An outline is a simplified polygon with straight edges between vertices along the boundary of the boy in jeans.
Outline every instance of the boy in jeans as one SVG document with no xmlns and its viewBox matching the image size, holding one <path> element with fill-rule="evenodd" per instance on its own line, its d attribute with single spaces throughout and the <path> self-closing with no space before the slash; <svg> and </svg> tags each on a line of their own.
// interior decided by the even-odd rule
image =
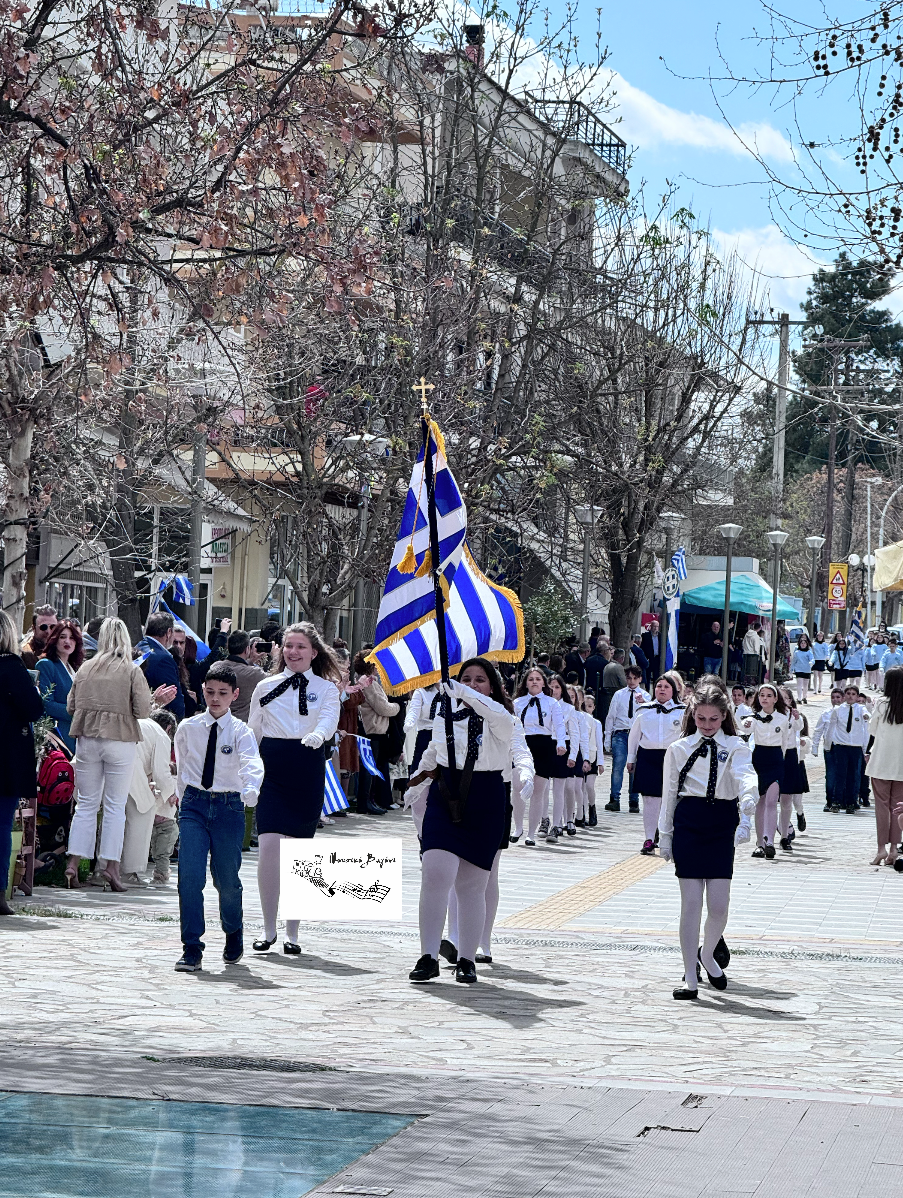
<svg viewBox="0 0 903 1198">
<path fill-rule="evenodd" d="M 229 661 L 217 661 L 210 669 L 202 686 L 207 710 L 182 722 L 176 733 L 177 792 L 181 800 L 178 884 L 183 955 L 174 968 L 179 972 L 195 972 L 201 968 L 205 925 L 203 892 L 206 884 L 208 856 L 212 880 L 218 892 L 221 927 L 227 936 L 222 959 L 228 964 L 238 963 L 243 954 L 242 888 L 239 875 L 245 826 L 244 809 L 256 805 L 264 773 L 256 739 L 247 725 L 233 716 L 229 707 L 238 694 L 237 677 Z"/>
</svg>

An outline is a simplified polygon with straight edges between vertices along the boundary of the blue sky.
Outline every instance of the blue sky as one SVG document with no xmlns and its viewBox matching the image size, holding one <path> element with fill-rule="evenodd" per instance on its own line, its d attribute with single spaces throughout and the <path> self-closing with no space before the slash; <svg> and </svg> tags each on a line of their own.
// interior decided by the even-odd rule
<svg viewBox="0 0 903 1198">
<path fill-rule="evenodd" d="M 736 247 L 750 267 L 759 269 L 767 279 L 774 308 L 797 316 L 814 265 L 833 256 L 823 251 L 816 254 L 787 237 L 769 210 L 769 190 L 760 167 L 734 136 L 721 113 L 706 76 L 726 74 L 719 46 L 736 74 L 768 70 L 769 46 L 755 44 L 755 31 L 768 32 L 768 17 L 758 0 L 734 0 L 729 4 L 698 0 L 689 5 L 657 0 L 643 0 L 638 4 L 607 4 L 601 11 L 601 27 L 610 52 L 608 66 L 617 73 L 615 111 L 622 119 L 615 129 L 637 150 L 630 176 L 635 188 L 644 179 L 650 199 L 664 192 L 667 179 L 679 185 L 681 202 L 712 228 L 716 240 L 723 248 Z M 726 115 L 748 137 L 754 137 L 761 151 L 777 169 L 792 177 L 795 169 L 786 138 L 794 117 L 771 92 L 731 88 L 727 83 L 715 83 Z M 803 113 L 807 133 L 817 136 L 844 121 L 848 126 L 851 114 L 840 91 L 831 90 L 824 97 L 812 98 Z M 592 52 L 597 17 L 595 6 L 580 0 L 578 23 L 587 58 Z M 794 0 L 786 6 L 796 18 L 822 25 L 821 7 L 810 0 Z M 830 10 L 841 17 L 862 16 L 866 5 L 840 0 Z"/>
</svg>

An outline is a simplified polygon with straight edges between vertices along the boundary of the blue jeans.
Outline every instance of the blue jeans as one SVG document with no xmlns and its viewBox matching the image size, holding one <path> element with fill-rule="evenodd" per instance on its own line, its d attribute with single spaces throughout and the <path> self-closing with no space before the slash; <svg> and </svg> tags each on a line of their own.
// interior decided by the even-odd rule
<svg viewBox="0 0 903 1198">
<path fill-rule="evenodd" d="M 610 798 L 619 802 L 628 753 L 628 731 L 624 730 L 612 732 L 611 743 L 612 765 Z M 637 794 L 629 793 L 629 799 L 637 802 Z M 628 792 L 632 791 L 632 776 L 629 776 Z"/>
<path fill-rule="evenodd" d="M 703 661 L 704 669 L 704 673 L 711 674 L 720 675 L 722 657 L 704 657 Z"/>
<path fill-rule="evenodd" d="M 245 826 L 244 805 L 239 792 L 209 792 L 187 785 L 182 801 L 179 822 L 178 890 L 180 905 L 181 938 L 185 948 L 204 950 L 202 938 L 205 930 L 203 892 L 206 885 L 208 855 L 210 862 L 210 875 L 218 892 L 221 927 L 227 935 L 243 929 L 242 886 L 239 875 Z"/>
<path fill-rule="evenodd" d="M 0 796 L 0 892 L 6 892 L 9 880 L 8 876 L 12 847 L 12 830 L 14 819 L 19 803 L 19 797 Z"/>
</svg>

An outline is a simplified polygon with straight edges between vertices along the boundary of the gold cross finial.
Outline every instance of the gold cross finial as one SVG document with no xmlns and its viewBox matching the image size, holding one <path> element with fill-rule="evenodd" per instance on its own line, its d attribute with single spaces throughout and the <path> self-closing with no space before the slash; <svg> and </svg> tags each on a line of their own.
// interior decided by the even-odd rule
<svg viewBox="0 0 903 1198">
<path fill-rule="evenodd" d="M 427 394 L 434 389 L 434 385 L 426 382 L 425 377 L 421 376 L 419 383 L 415 383 L 411 388 L 415 393 L 419 392 L 422 408 L 423 416 L 427 415 L 428 407 L 428 403 Z"/>
</svg>

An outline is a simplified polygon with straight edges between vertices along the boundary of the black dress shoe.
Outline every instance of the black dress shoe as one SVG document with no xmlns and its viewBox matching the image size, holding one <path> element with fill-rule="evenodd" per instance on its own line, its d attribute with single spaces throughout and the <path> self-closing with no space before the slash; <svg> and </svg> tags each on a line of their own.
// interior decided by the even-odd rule
<svg viewBox="0 0 903 1198">
<path fill-rule="evenodd" d="M 465 983 L 473 983 L 477 982 L 477 975 L 474 962 L 461 958 L 457 962 L 455 978 L 456 982 Z"/>
<path fill-rule="evenodd" d="M 425 983 L 440 976 L 440 970 L 438 960 L 425 953 L 418 961 L 414 968 L 409 975 L 409 979 L 413 982 L 418 983 Z"/>
<path fill-rule="evenodd" d="M 283 953 L 286 955 L 300 955 L 303 951 L 300 945 L 294 942 L 288 941 L 283 941 Z"/>
<path fill-rule="evenodd" d="M 903 873 L 903 857 L 898 857 L 894 862 L 893 867 L 895 871 L 899 873 Z"/>
<path fill-rule="evenodd" d="M 765 849 L 761 847 L 758 847 L 752 852 L 751 856 L 754 858 L 765 858 L 766 854 Z"/>
<path fill-rule="evenodd" d="M 764 847 L 765 857 L 770 860 L 774 858 L 776 854 L 776 851 L 773 845 L 767 844 Z"/>
<path fill-rule="evenodd" d="M 255 951 L 262 952 L 267 952 L 275 944 L 278 937 L 275 937 L 271 940 L 263 939 L 254 941 L 252 946 Z"/>
<path fill-rule="evenodd" d="M 689 1000 L 693 1001 L 698 1000 L 698 989 L 689 989 L 685 987 L 680 987 L 673 990 L 672 995 L 675 1000 Z"/>
<path fill-rule="evenodd" d="M 375 803 L 368 801 L 366 809 L 366 814 L 381 816 L 387 814 L 387 809 L 381 807 Z"/>
<path fill-rule="evenodd" d="M 613 812 L 621 812 L 620 800 L 610 799 L 603 809 Z"/>
<path fill-rule="evenodd" d="M 446 939 L 442 939 L 440 943 L 439 952 L 442 957 L 452 965 L 458 964 L 458 952 L 456 946 Z"/>
<path fill-rule="evenodd" d="M 180 972 L 192 973 L 200 970 L 202 966 L 202 954 L 199 950 L 193 949 L 185 949 L 182 956 L 178 961 L 174 967 L 175 971 Z"/>
<path fill-rule="evenodd" d="M 731 957 L 730 951 L 723 937 L 721 937 L 712 954 L 714 959 L 721 969 L 724 970 L 728 967 Z"/>
<path fill-rule="evenodd" d="M 801 832 L 805 831 L 807 826 L 805 814 L 802 812 L 797 813 L 797 826 L 799 831 Z"/>
<path fill-rule="evenodd" d="M 788 852 L 793 852 L 793 846 L 790 837 L 780 837 L 780 846 L 783 851 Z"/>
<path fill-rule="evenodd" d="M 223 954 L 223 959 L 226 964 L 235 964 L 239 962 L 243 955 L 243 930 L 227 934 Z"/>
<path fill-rule="evenodd" d="M 475 959 L 476 963 L 481 963 L 488 964 L 492 963 L 492 958 L 491 954 L 477 952 Z"/>
<path fill-rule="evenodd" d="M 589 809 L 588 826 L 593 827 L 598 826 L 598 819 L 595 805 L 590 805 Z"/>
<path fill-rule="evenodd" d="M 712 976 L 701 961 L 701 947 L 698 951 L 698 960 L 705 972 L 709 982 L 715 989 L 722 991 L 727 988 L 727 978 L 723 973 L 719 976 Z"/>
</svg>

